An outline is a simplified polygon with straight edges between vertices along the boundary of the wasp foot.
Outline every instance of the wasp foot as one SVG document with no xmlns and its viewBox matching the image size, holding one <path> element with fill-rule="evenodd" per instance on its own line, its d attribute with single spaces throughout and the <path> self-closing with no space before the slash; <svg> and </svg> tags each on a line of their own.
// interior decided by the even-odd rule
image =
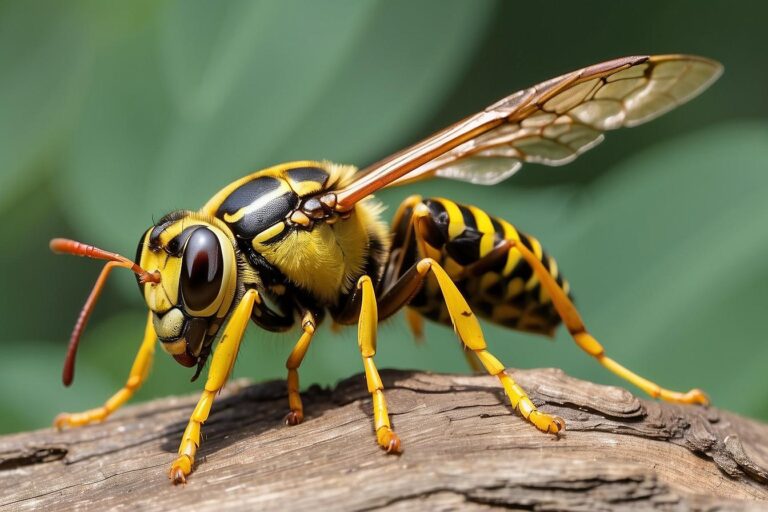
<svg viewBox="0 0 768 512">
<path fill-rule="evenodd" d="M 302 411 L 296 410 L 292 410 L 285 416 L 284 421 L 286 425 L 293 426 L 297 425 L 303 422 L 304 417 Z"/>
<path fill-rule="evenodd" d="M 402 453 L 402 448 L 400 439 L 389 427 L 381 427 L 377 432 L 377 441 L 381 448 L 390 454 L 398 454 Z"/>
<path fill-rule="evenodd" d="M 55 417 L 53 424 L 54 428 L 61 430 L 66 427 L 77 427 L 87 425 L 93 423 L 98 423 L 103 421 L 107 417 L 107 413 L 103 408 L 99 408 L 79 413 L 61 413 Z"/>
<path fill-rule="evenodd" d="M 191 472 L 192 466 L 192 462 L 187 455 L 181 455 L 172 463 L 169 473 L 169 477 L 172 481 L 174 485 L 186 483 L 186 478 Z"/>
</svg>

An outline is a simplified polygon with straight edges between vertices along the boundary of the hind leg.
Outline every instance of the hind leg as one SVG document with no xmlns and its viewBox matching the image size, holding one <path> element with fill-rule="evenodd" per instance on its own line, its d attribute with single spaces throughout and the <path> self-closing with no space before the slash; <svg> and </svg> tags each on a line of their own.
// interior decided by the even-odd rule
<svg viewBox="0 0 768 512">
<path fill-rule="evenodd" d="M 401 274 L 405 271 L 404 265 L 406 260 L 413 261 L 412 253 L 416 250 L 413 246 L 415 225 L 414 220 L 414 211 L 419 209 L 419 205 L 422 201 L 422 196 L 414 195 L 405 199 L 398 208 L 392 220 L 393 232 L 392 251 L 387 265 L 382 287 L 385 291 L 390 288 Z M 419 312 L 412 308 L 405 308 L 405 315 L 408 326 L 416 342 L 420 343 L 424 340 L 423 331 L 423 318 Z M 474 353 L 465 346 L 461 346 L 463 355 L 472 373 L 483 373 L 484 369 L 481 363 Z M 423 255 L 438 256 L 435 254 L 422 252 Z"/>
<path fill-rule="evenodd" d="M 499 379 L 514 409 L 518 410 L 523 417 L 544 432 L 557 433 L 566 427 L 563 420 L 537 410 L 525 391 L 512 379 L 501 362 L 489 352 L 477 318 L 451 276 L 433 257 L 440 257 L 440 250 L 426 241 L 439 238 L 435 233 L 435 226 L 429 210 L 417 195 L 405 200 L 395 216 L 393 248 L 386 272 L 378 305 L 380 318 L 387 318 L 408 304 L 425 284 L 438 289 L 447 309 L 450 321 L 462 344 L 469 352 L 468 356 L 478 361 L 480 367 Z M 415 263 L 408 263 L 409 268 L 403 269 L 406 262 L 412 262 L 415 255 L 421 256 Z M 427 281 L 430 273 L 435 280 Z"/>
<path fill-rule="evenodd" d="M 538 410 L 525 392 L 506 371 L 505 366 L 489 352 L 480 327 L 479 322 L 459 290 L 443 268 L 431 258 L 424 258 L 406 272 L 379 300 L 379 308 L 382 318 L 388 317 L 404 306 L 418 291 L 430 274 L 434 276 L 441 291 L 455 331 L 461 341 L 479 361 L 483 368 L 490 374 L 497 377 L 501 383 L 514 409 L 518 410 L 522 416 L 543 432 L 558 433 L 566 427 L 563 419 L 548 415 Z"/>
<path fill-rule="evenodd" d="M 666 389 L 651 381 L 637 374 L 605 355 L 604 347 L 588 332 L 578 311 L 566 293 L 558 284 L 540 260 L 526 245 L 518 240 L 505 240 L 495 249 L 496 253 L 508 251 L 514 247 L 531 267 L 537 276 L 541 284 L 549 295 L 556 310 L 578 346 L 610 371 L 641 389 L 652 397 L 675 403 L 708 405 L 708 399 L 705 393 L 698 389 L 693 389 L 684 393 Z M 483 268 L 479 263 L 478 268 Z"/>
</svg>

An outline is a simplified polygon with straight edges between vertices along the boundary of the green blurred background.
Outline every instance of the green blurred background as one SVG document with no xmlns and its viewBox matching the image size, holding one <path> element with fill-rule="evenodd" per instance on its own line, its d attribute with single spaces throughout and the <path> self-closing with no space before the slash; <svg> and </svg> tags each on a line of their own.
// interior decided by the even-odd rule
<svg viewBox="0 0 768 512">
<path fill-rule="evenodd" d="M 768 259 L 768 69 L 766 65 L 768 2 L 645 2 L 631 5 L 609 1 L 561 3 L 470 1 L 183 1 L 105 2 L 96 1 L 0 2 L 0 207 L 1 280 L 0 433 L 46 426 L 57 412 L 98 406 L 124 382 L 143 331 L 145 308 L 129 272 L 116 273 L 97 308 L 82 343 L 74 386 L 65 390 L 59 380 L 68 334 L 101 266 L 95 262 L 51 255 L 46 244 L 52 236 L 74 237 L 132 256 L 139 236 L 154 219 L 175 208 L 197 208 L 223 185 L 256 169 L 292 159 L 327 159 L 364 166 L 518 89 L 588 64 L 629 54 L 687 52 L 722 60 L 727 73 L 704 96 L 646 126 L 609 134 L 605 143 L 568 166 L 554 169 L 532 165 L 508 182 L 489 188 L 439 181 L 380 193 L 390 216 L 401 199 L 416 192 L 477 204 L 540 237 L 570 281 L 587 324 L 617 360 L 671 388 L 703 387 L 716 405 L 768 420 L 768 336 L 764 327 Z M 557 366 L 582 379 L 624 385 L 576 348 L 564 331 L 553 341 L 489 326 L 485 329 L 493 352 L 513 367 Z M 428 325 L 426 345 L 415 345 L 400 317 L 381 327 L 378 366 L 462 373 L 468 370 L 450 328 Z M 336 337 L 322 329 L 301 370 L 302 384 L 329 384 L 362 370 L 353 328 Z M 235 375 L 260 380 L 284 377 L 284 361 L 297 335 L 267 334 L 251 328 L 237 363 Z M 190 372 L 159 351 L 155 368 L 138 399 L 199 390 L 203 383 L 189 384 Z"/>
</svg>

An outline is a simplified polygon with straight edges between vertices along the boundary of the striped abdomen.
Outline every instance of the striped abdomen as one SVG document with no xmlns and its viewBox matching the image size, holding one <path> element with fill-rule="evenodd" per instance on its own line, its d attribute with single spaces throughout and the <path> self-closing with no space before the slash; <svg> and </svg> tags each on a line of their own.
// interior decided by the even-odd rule
<svg viewBox="0 0 768 512">
<path fill-rule="evenodd" d="M 559 273 L 556 262 L 545 253 L 536 239 L 519 231 L 508 222 L 491 216 L 477 207 L 460 205 L 450 200 L 433 198 L 420 201 L 427 207 L 429 214 L 424 231 L 424 250 L 417 247 L 412 230 L 407 235 L 412 211 L 405 211 L 394 228 L 394 251 L 401 243 L 407 254 L 401 268 L 405 269 L 422 257 L 431 257 L 440 263 L 454 280 L 476 314 L 501 325 L 520 330 L 551 335 L 560 321 L 547 293 L 541 286 L 538 278 L 514 247 L 504 254 L 491 254 L 493 250 L 504 239 L 518 241 L 526 245 L 551 273 L 561 287 L 568 293 L 568 284 Z M 424 316 L 442 323 L 451 324 L 436 282 L 428 282 L 409 305 Z M 465 268 L 485 258 L 484 264 L 474 267 L 483 270 L 477 275 L 467 275 Z"/>
</svg>

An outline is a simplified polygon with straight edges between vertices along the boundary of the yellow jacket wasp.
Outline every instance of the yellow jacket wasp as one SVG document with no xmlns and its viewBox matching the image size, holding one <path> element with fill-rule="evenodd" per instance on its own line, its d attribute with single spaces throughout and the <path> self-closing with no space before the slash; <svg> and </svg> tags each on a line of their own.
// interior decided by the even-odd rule
<svg viewBox="0 0 768 512">
<path fill-rule="evenodd" d="M 566 427 L 562 419 L 540 412 L 488 349 L 476 316 L 515 329 L 550 335 L 562 321 L 578 346 L 611 371 L 653 396 L 673 402 L 707 404 L 707 395 L 696 389 L 683 393 L 667 390 L 636 374 L 605 355 L 603 347 L 589 334 L 569 296 L 569 285 L 538 241 L 502 219 L 495 218 L 477 207 L 462 205 L 447 199 L 411 196 L 397 209 L 390 230 L 380 218 L 381 205 L 370 196 L 383 187 L 441 177 L 490 186 L 510 177 L 526 162 L 561 166 L 602 141 L 604 131 L 646 122 L 689 100 L 710 85 L 723 71 L 719 63 L 692 55 L 631 56 L 584 68 L 518 92 L 412 146 L 358 172 L 351 166 L 313 161 L 290 162 L 262 170 L 227 185 L 198 211 L 175 211 L 161 218 L 142 235 L 134 260 L 71 240 L 54 239 L 50 247 L 57 252 L 108 260 L 84 306 L 71 337 L 63 374 L 64 385 L 72 383 L 77 343 L 110 271 L 116 267 L 131 268 L 149 309 L 145 335 L 126 384 L 101 407 L 80 413 L 58 415 L 56 427 L 83 425 L 102 420 L 129 399 L 148 375 L 156 341 L 183 366 L 196 367 L 195 379 L 212 353 L 212 360 L 202 396 L 192 414 L 169 474 L 174 483 L 184 482 L 193 468 L 201 430 L 217 394 L 228 378 L 249 320 L 268 331 L 286 331 L 300 321 L 301 334 L 287 361 L 288 425 L 304 420 L 297 373 L 317 327 L 327 313 L 337 324 L 358 326 L 358 341 L 372 402 L 377 443 L 388 452 L 399 452 L 402 444 L 390 425 L 382 383 L 375 365 L 377 323 L 407 306 L 410 327 L 418 333 L 422 317 L 452 326 L 476 362 L 499 379 L 514 409 L 543 432 L 556 434 Z"/>
</svg>

